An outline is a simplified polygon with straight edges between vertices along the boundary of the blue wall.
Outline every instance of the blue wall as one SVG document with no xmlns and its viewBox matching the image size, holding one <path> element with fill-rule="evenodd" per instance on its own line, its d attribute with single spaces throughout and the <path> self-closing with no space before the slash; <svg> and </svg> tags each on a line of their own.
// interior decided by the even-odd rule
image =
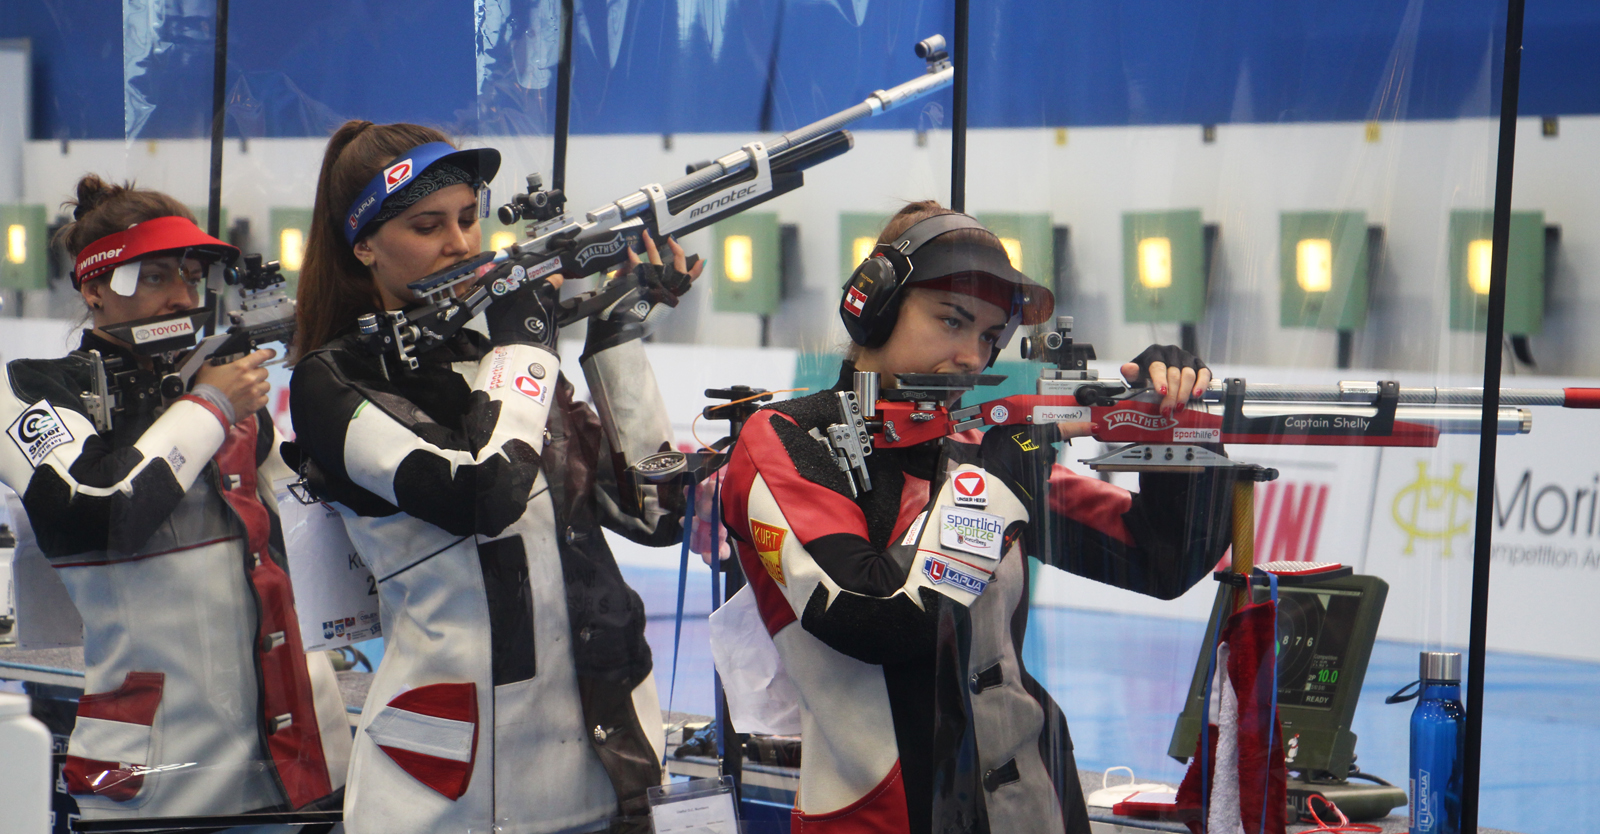
<svg viewBox="0 0 1600 834">
<path fill-rule="evenodd" d="M 1502 0 L 1347 0 L 1070 0 L 989 2 L 973 3 L 970 123 L 976 127 L 1004 127 L 1431 119 L 1492 115 L 1499 94 Z M 577 37 L 573 129 L 580 133 L 745 132 L 793 127 L 843 107 L 919 71 L 908 45 L 926 32 L 953 32 L 951 0 L 869 0 L 858 26 L 854 0 L 731 0 L 691 6 L 720 8 L 721 28 L 700 24 L 680 37 L 678 3 L 668 0 L 576 0 L 585 22 Z M 549 132 L 554 113 L 547 91 L 526 91 L 495 75 L 481 101 L 476 93 L 475 24 L 470 0 L 350 0 L 232 0 L 229 68 L 230 135 L 320 137 L 345 118 L 422 121 L 459 133 Z M 34 44 L 35 138 L 120 138 L 124 136 L 121 3 L 116 0 L 0 0 L 0 38 L 29 37 Z M 1528 4 L 1521 111 L 1531 115 L 1600 114 L 1600 5 L 1590 0 L 1538 0 Z M 212 20 L 188 18 L 134 86 L 156 106 L 140 137 L 200 136 L 209 132 Z M 948 125 L 949 94 L 923 106 L 873 121 L 873 129 Z M 514 57 L 502 48 L 497 66 L 512 67 Z"/>
</svg>

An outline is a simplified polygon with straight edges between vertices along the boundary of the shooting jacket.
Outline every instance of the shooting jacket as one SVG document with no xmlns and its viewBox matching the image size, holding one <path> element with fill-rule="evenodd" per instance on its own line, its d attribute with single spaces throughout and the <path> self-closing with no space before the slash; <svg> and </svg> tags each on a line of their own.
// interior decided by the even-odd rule
<svg viewBox="0 0 1600 834">
<path fill-rule="evenodd" d="M 379 359 L 349 335 L 304 357 L 292 375 L 291 404 L 303 471 L 314 491 L 337 503 L 352 541 L 377 577 L 386 653 L 373 680 L 357 733 L 344 825 L 352 834 L 451 831 L 552 832 L 647 824 L 645 789 L 661 783 L 662 724 L 640 598 L 624 581 L 600 529 L 604 527 L 647 545 L 670 544 L 679 538 L 681 506 L 664 507 L 655 487 L 635 489 L 625 464 L 670 447 L 671 429 L 640 341 L 629 339 L 582 361 L 596 403 L 616 402 L 609 429 L 574 394 L 553 352 L 527 344 L 492 347 L 477 332 L 465 331 L 422 356 L 416 371 Z"/>
<path fill-rule="evenodd" d="M 1108 584 L 1167 599 L 1177 597 L 1212 569 L 1228 542 L 1228 491 L 1217 476 L 1143 475 L 1138 494 L 1054 466 L 1046 495 L 1018 495 L 983 469 L 976 431 L 906 449 L 878 449 L 866 458 L 873 488 L 854 499 L 820 435 L 840 418 L 832 391 L 759 410 L 745 425 L 729 465 L 723 505 L 727 523 L 765 623 L 800 694 L 805 751 L 792 829 L 797 832 L 1062 831 L 1087 834 L 1089 827 L 1064 716 L 1022 665 L 1029 583 L 1026 557 Z M 981 548 L 957 535 L 986 526 L 996 535 Z M 847 362 L 835 391 L 848 390 L 854 368 Z"/>
<path fill-rule="evenodd" d="M 304 654 L 271 489 L 274 474 L 289 475 L 276 454 L 273 426 L 265 411 L 229 425 L 213 405 L 186 396 L 157 413 L 123 419 L 110 432 L 98 433 L 79 396 L 92 386 L 92 365 L 83 353 L 59 359 L 11 361 L 0 400 L 0 421 L 9 435 L 0 445 L 0 480 L 20 493 L 32 536 L 66 586 L 83 620 L 86 680 L 64 766 L 65 784 L 87 819 L 229 814 L 313 807 L 342 787 L 350 751 L 349 724 L 326 654 Z M 86 332 L 81 348 L 111 355 L 123 350 Z"/>
</svg>

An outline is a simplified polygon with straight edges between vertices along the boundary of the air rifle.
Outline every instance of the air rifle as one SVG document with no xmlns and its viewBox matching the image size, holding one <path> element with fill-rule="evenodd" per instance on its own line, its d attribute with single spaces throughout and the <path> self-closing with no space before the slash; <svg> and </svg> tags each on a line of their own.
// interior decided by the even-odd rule
<svg viewBox="0 0 1600 834">
<path fill-rule="evenodd" d="M 408 285 L 421 304 L 407 310 L 364 316 L 360 328 L 374 350 L 415 369 L 417 354 L 448 338 L 486 307 L 497 290 L 503 293 L 525 282 L 557 274 L 577 280 L 626 262 L 629 249 L 640 250 L 645 232 L 656 239 L 687 234 L 802 186 L 804 170 L 849 151 L 854 139 L 843 127 L 915 100 L 951 84 L 954 70 L 940 35 L 917 43 L 916 53 L 927 64 L 923 75 L 889 89 L 877 91 L 859 104 L 778 137 L 751 143 L 714 160 L 690 166 L 685 176 L 664 184 L 652 183 L 577 217 L 566 213 L 563 193 L 544 189 L 538 176 L 528 176 L 529 190 L 500 208 L 500 219 L 507 224 L 529 219 L 528 240 L 460 262 Z M 618 305 L 648 312 L 652 306 L 628 296 L 643 293 L 635 281 L 614 281 L 598 289 L 564 300 L 557 324 L 562 326 Z"/>
<path fill-rule="evenodd" d="M 1434 447 L 1442 434 L 1475 434 L 1481 429 L 1482 388 L 1401 387 L 1397 381 L 1347 382 L 1325 385 L 1248 384 L 1242 377 L 1215 380 L 1184 409 L 1168 416 L 1161 413 L 1161 395 L 1149 387 L 1131 389 L 1120 380 L 1101 379 L 1087 363 L 1096 356 L 1091 345 L 1072 343 L 1072 317 L 1058 317 L 1055 328 L 1023 341 L 1023 357 L 1044 360 L 1035 394 L 1010 396 L 951 410 L 943 404 L 969 389 L 1003 382 L 1004 375 L 899 374 L 898 387 L 880 390 L 877 373 L 857 372 L 854 391 L 838 392 L 840 421 L 829 430 L 828 445 L 855 487 L 870 489 L 864 459 L 875 448 L 905 447 L 988 426 L 1076 422 L 1092 424 L 1091 437 L 1108 444 L 1126 444 L 1083 463 L 1102 471 L 1193 471 L 1209 467 L 1248 468 L 1209 448 L 1207 444 Z M 1600 388 L 1502 389 L 1496 423 L 1498 434 L 1527 434 L 1533 425 L 1529 406 L 1600 408 Z"/>
<path fill-rule="evenodd" d="M 259 254 L 244 255 L 241 266 L 224 269 L 223 281 L 240 289 L 241 309 L 228 312 L 229 327 L 220 333 L 202 337 L 206 325 L 213 320 L 213 308 L 209 306 L 170 315 L 147 318 L 101 328 L 130 346 L 134 354 L 152 360 L 148 368 L 119 356 L 104 356 L 94 349 L 86 353 L 92 367 L 91 390 L 80 396 L 98 431 L 105 432 L 123 418 L 147 413 L 184 395 L 192 386 L 194 377 L 205 364 L 224 365 L 271 343 L 289 344 L 295 332 L 295 301 L 286 294 L 287 285 L 278 261 L 264 262 Z"/>
</svg>

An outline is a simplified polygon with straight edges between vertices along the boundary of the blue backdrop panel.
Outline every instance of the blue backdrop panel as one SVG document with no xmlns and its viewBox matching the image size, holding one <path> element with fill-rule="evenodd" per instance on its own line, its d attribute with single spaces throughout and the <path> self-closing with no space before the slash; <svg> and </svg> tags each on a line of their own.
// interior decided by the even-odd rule
<svg viewBox="0 0 1600 834">
<path fill-rule="evenodd" d="M 1004 127 L 1435 119 L 1491 115 L 1499 78 L 1501 0 L 1458 0 L 1449 4 L 1371 0 L 1224 0 L 1203 5 L 1181 0 L 1012 1 L 973 4 L 970 125 Z M 850 104 L 917 71 L 908 45 L 928 32 L 953 33 L 952 0 L 719 0 L 577 0 L 572 128 L 578 133 L 660 133 L 789 129 Z M 342 118 L 422 121 L 460 133 L 506 130 L 477 99 L 473 5 L 463 0 L 413 0 L 407 3 L 236 0 L 231 5 L 229 134 L 255 136 L 322 136 Z M 124 134 L 122 4 L 111 0 L 0 0 L 0 38 L 31 38 L 34 48 L 34 138 L 120 138 Z M 1525 113 L 1546 115 L 1600 113 L 1600 5 L 1588 0 L 1543 0 L 1528 9 L 1522 97 Z M 209 122 L 209 59 L 201 30 L 190 29 L 186 49 L 160 56 L 136 87 L 159 98 L 141 136 L 202 135 Z M 908 111 L 872 121 L 865 130 L 948 126 L 948 92 Z M 552 107 L 521 108 L 517 132 L 548 133 Z M 206 3 L 156 0 L 204 22 Z"/>
</svg>

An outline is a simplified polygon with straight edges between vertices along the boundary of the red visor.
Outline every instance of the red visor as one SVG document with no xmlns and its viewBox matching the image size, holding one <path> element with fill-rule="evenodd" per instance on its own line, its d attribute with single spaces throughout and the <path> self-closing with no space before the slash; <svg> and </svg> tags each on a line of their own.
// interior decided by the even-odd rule
<svg viewBox="0 0 1600 834">
<path fill-rule="evenodd" d="M 122 264 L 133 262 L 151 254 L 174 250 L 197 249 L 231 266 L 239 256 L 238 249 L 205 233 L 191 220 L 176 215 L 152 219 L 135 225 L 126 230 L 100 238 L 83 249 L 78 256 L 72 274 L 74 288 L 81 287 L 82 283 L 104 275 Z"/>
</svg>

